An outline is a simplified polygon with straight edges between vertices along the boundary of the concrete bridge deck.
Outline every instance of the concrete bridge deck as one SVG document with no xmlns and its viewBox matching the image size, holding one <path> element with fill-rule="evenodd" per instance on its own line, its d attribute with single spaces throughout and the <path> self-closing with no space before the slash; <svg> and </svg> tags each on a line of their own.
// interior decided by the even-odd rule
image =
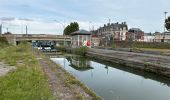
<svg viewBox="0 0 170 100">
<path fill-rule="evenodd" d="M 67 42 L 71 42 L 71 37 L 67 35 L 57 35 L 43 34 L 7 34 L 9 35 L 4 35 L 7 39 L 9 43 L 16 45 L 16 42 L 21 41 L 36 41 L 40 40 L 43 41 L 51 41 L 62 42 L 66 41 Z"/>
</svg>

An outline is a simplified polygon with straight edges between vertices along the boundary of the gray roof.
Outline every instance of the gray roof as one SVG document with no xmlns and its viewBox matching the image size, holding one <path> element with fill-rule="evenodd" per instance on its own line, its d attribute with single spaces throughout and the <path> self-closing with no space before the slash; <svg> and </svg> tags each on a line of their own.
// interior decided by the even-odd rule
<svg viewBox="0 0 170 100">
<path fill-rule="evenodd" d="M 149 33 L 144 33 L 145 36 L 153 36 L 155 34 Z"/>
<path fill-rule="evenodd" d="M 133 31 L 134 32 L 143 32 L 141 29 L 137 28 L 133 28 L 129 29 L 129 32 Z"/>
<path fill-rule="evenodd" d="M 70 34 L 73 35 L 91 35 L 92 33 L 83 29 L 76 31 Z"/>
<path fill-rule="evenodd" d="M 104 26 L 99 28 L 100 31 L 100 29 L 109 28 L 109 27 L 115 30 L 119 30 L 121 28 L 127 27 L 125 28 L 128 29 L 128 27 L 126 23 L 126 22 L 119 23 L 117 22 L 118 23 L 113 23 L 109 24 L 108 22 L 107 26 L 105 23 Z"/>
</svg>

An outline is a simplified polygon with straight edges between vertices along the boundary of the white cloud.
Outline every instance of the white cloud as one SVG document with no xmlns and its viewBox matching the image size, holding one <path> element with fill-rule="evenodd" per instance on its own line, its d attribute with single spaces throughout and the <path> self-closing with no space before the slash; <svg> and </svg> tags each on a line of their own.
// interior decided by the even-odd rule
<svg viewBox="0 0 170 100">
<path fill-rule="evenodd" d="M 87 31 L 89 28 L 89 22 L 96 23 L 95 27 L 103 25 L 103 23 L 107 23 L 109 18 L 111 19 L 111 22 L 119 22 L 126 21 L 129 26 L 137 27 L 141 27 L 144 31 L 150 31 L 154 32 L 156 30 L 162 31 L 163 29 L 164 16 L 162 12 L 167 11 L 169 12 L 170 7 L 169 5 L 170 1 L 166 0 L 132 0 L 77 0 L 10 0 L 10 2 L 7 0 L 0 0 L 2 2 L 0 5 L 0 17 L 8 17 L 27 18 L 36 19 L 35 22 L 31 22 L 29 23 L 30 33 L 62 33 L 62 26 L 60 25 L 56 25 L 55 27 L 56 22 L 49 22 L 49 20 L 53 20 L 55 19 L 61 21 L 59 22 L 64 22 L 64 19 L 65 20 L 67 24 L 75 20 L 79 22 L 80 22 L 80 26 L 81 28 L 85 28 Z M 36 21 L 40 23 L 35 23 Z M 15 23 L 17 22 L 12 22 Z M 40 30 L 42 29 L 43 31 Z"/>
</svg>

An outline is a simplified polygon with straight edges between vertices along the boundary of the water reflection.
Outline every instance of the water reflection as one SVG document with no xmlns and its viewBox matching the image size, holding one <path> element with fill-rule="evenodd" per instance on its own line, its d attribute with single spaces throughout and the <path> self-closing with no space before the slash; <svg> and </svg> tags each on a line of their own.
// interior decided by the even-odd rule
<svg viewBox="0 0 170 100">
<path fill-rule="evenodd" d="M 83 82 L 89 87 L 106 100 L 169 100 L 170 98 L 170 86 L 169 88 L 170 83 L 170 79 L 168 78 L 162 77 L 158 75 L 153 74 L 142 71 L 136 70 L 115 64 L 111 63 L 105 62 L 98 60 L 82 58 L 77 56 L 71 56 L 61 57 L 62 56 L 58 57 L 51 58 L 53 61 L 63 65 L 66 70 L 71 73 L 76 77 Z"/>
<path fill-rule="evenodd" d="M 81 71 L 86 71 L 94 68 L 92 66 L 91 68 L 90 60 L 87 59 L 82 57 L 76 56 L 69 56 L 65 58 L 69 61 L 67 62 L 70 62 L 70 66 L 75 69 Z"/>
</svg>

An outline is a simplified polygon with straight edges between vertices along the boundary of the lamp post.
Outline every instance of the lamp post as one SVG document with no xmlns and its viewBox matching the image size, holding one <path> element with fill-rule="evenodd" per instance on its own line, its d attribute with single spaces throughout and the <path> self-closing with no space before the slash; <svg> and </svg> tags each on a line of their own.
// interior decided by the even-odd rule
<svg viewBox="0 0 170 100">
<path fill-rule="evenodd" d="M 63 33 L 64 35 L 65 23 L 62 23 L 56 20 L 53 20 L 56 22 L 62 25 L 63 29 Z"/>
<path fill-rule="evenodd" d="M 166 30 L 165 25 L 165 21 L 164 22 L 164 31 L 163 38 L 163 42 L 165 42 L 165 32 Z M 166 21 L 166 14 L 169 12 L 164 12 L 165 16 L 165 19 Z"/>
<path fill-rule="evenodd" d="M 2 23 L 0 26 L 0 38 L 2 35 Z"/>
<path fill-rule="evenodd" d="M 65 27 L 65 23 L 62 23 L 56 20 L 53 20 L 56 22 L 62 25 L 63 29 L 64 42 L 64 47 L 65 45 L 65 36 L 64 31 Z"/>
</svg>

